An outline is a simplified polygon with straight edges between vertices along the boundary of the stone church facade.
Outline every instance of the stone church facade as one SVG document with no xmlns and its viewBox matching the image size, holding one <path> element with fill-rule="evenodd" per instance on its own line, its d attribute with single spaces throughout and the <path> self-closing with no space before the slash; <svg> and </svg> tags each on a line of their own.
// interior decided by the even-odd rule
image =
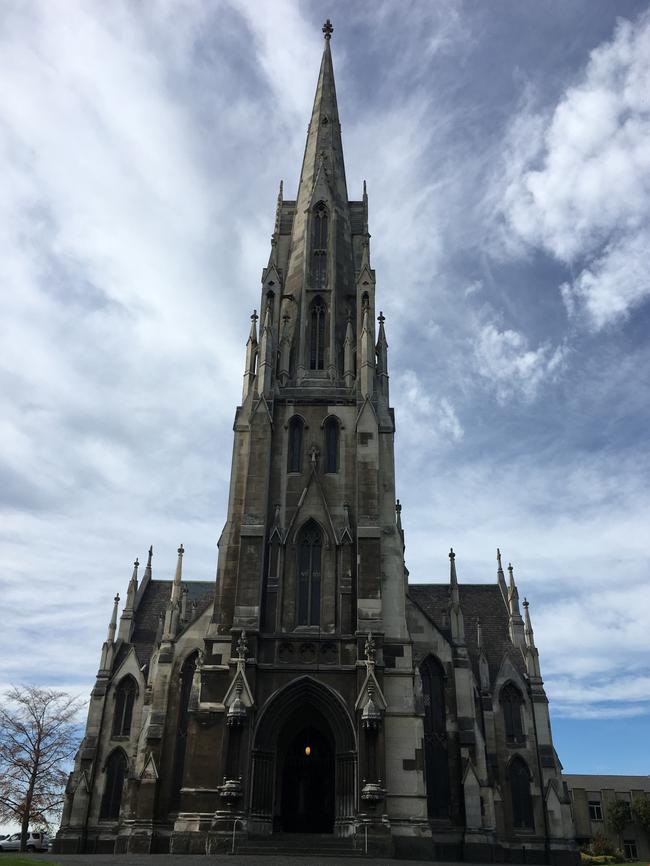
<svg viewBox="0 0 650 866">
<path fill-rule="evenodd" d="M 89 709 L 86 730 L 67 789 L 57 851 L 209 853 L 229 848 L 232 839 L 259 845 L 297 832 L 367 843 L 370 851 L 425 858 L 566 863 L 576 862 L 570 803 L 552 741 L 548 709 L 528 608 L 522 614 L 512 567 L 506 579 L 499 554 L 494 581 L 479 585 L 459 584 L 452 550 L 448 583 L 410 583 L 404 560 L 404 534 L 395 493 L 394 417 L 389 398 L 388 348 L 383 316 L 378 311 L 371 259 L 367 192 L 357 201 L 348 198 L 330 45 L 329 21 L 296 200 L 278 199 L 270 257 L 263 271 L 259 321 L 254 313 L 246 349 L 242 401 L 236 412 L 227 522 L 220 539 L 216 582 L 183 582 L 181 545 L 173 581 L 152 578 L 152 549 L 140 580 L 137 560 L 121 612 L 116 598 Z"/>
</svg>

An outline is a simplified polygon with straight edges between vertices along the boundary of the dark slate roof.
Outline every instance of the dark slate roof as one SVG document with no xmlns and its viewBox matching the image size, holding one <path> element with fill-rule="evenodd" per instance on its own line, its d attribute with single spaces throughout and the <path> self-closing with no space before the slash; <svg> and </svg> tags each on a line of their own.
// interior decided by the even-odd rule
<svg viewBox="0 0 650 866">
<path fill-rule="evenodd" d="M 480 617 L 484 653 L 488 662 L 491 681 L 495 680 L 505 654 L 509 654 L 515 666 L 521 673 L 525 673 L 525 665 L 522 653 L 513 646 L 510 640 L 508 612 L 499 585 L 495 584 L 459 584 L 460 605 L 463 615 L 466 644 L 475 673 L 478 679 L 477 623 Z M 448 583 L 436 584 L 408 584 L 408 596 L 438 628 L 445 636 L 449 637 L 449 628 L 445 625 L 450 596 L 450 587 Z"/>
<path fill-rule="evenodd" d="M 152 653 L 160 615 L 164 614 L 167 603 L 171 595 L 172 580 L 151 580 L 148 584 L 136 610 L 134 630 L 132 640 L 140 665 L 148 662 Z M 197 615 L 203 612 L 204 608 L 214 599 L 215 581 L 189 581 L 182 584 L 188 591 L 188 613 L 191 613 L 192 602 L 197 601 Z"/>
</svg>

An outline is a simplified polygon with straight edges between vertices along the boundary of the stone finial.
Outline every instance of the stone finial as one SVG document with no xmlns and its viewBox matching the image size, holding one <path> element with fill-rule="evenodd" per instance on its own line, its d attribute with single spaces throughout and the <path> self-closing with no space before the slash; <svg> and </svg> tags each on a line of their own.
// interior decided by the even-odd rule
<svg viewBox="0 0 650 866">
<path fill-rule="evenodd" d="M 118 607 L 120 599 L 119 593 L 114 596 L 113 608 L 111 618 L 108 629 L 108 641 L 110 642 L 114 641 L 117 624 L 117 619 Z"/>
<path fill-rule="evenodd" d="M 376 652 L 375 642 L 371 630 L 368 634 L 364 647 L 364 652 L 367 663 L 374 665 L 375 662 Z"/>
<path fill-rule="evenodd" d="M 245 661 L 247 657 L 248 646 L 245 629 L 242 629 L 241 634 L 239 640 L 237 644 L 237 658 L 242 661 Z"/>
<path fill-rule="evenodd" d="M 329 18 L 328 18 L 322 27 L 322 31 L 324 35 L 324 39 L 329 42 L 334 29 Z"/>
</svg>

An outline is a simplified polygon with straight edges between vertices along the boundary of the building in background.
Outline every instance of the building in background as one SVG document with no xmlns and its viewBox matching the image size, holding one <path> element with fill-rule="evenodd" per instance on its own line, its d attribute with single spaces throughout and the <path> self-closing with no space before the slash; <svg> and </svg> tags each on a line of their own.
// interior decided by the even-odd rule
<svg viewBox="0 0 650 866">
<path fill-rule="evenodd" d="M 121 614 L 116 597 L 91 700 L 86 731 L 68 786 L 66 806 L 56 844 L 58 851 L 210 853 L 230 846 L 232 833 L 247 850 L 310 845 L 303 834 L 319 834 L 317 848 L 330 844 L 341 852 L 367 842 L 371 851 L 432 858 L 568 864 L 576 860 L 569 798 L 552 741 L 548 708 L 527 603 L 522 610 L 511 565 L 506 578 L 499 553 L 495 576 L 482 586 L 459 583 L 454 552 L 449 553 L 449 578 L 439 583 L 409 584 L 400 504 L 395 495 L 394 416 L 389 397 L 388 344 L 371 265 L 368 194 L 352 200 L 348 195 L 327 21 L 323 54 L 296 199 L 285 199 L 280 187 L 268 264 L 263 268 L 259 318 L 253 313 L 246 349 L 242 401 L 236 410 L 228 516 L 220 539 L 216 581 L 184 582 L 181 545 L 173 580 L 153 580 L 151 549 L 142 581 L 136 563 Z"/>
<path fill-rule="evenodd" d="M 564 778 L 570 790 L 577 842 L 581 847 L 589 844 L 597 833 L 601 833 L 607 836 L 612 845 L 617 848 L 622 845 L 622 851 L 626 859 L 639 860 L 650 860 L 650 839 L 647 830 L 634 820 L 634 815 L 630 812 L 630 819 L 619 839 L 608 822 L 607 815 L 608 809 L 617 799 L 631 805 L 635 798 L 646 798 L 650 800 L 650 776 L 598 775 L 580 775 L 566 774 Z"/>
</svg>

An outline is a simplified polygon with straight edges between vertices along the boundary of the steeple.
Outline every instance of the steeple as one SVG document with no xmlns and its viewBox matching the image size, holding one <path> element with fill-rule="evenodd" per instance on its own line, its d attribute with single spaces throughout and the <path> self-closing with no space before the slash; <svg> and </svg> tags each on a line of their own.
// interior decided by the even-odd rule
<svg viewBox="0 0 650 866">
<path fill-rule="evenodd" d="M 299 213 L 310 206 L 314 187 L 320 171 L 324 170 L 331 190 L 338 204 L 343 204 L 347 207 L 348 200 L 340 125 L 330 44 L 333 28 L 328 19 L 323 28 L 324 36 L 324 48 L 308 132 L 299 185 L 297 200 L 297 209 Z"/>
</svg>

